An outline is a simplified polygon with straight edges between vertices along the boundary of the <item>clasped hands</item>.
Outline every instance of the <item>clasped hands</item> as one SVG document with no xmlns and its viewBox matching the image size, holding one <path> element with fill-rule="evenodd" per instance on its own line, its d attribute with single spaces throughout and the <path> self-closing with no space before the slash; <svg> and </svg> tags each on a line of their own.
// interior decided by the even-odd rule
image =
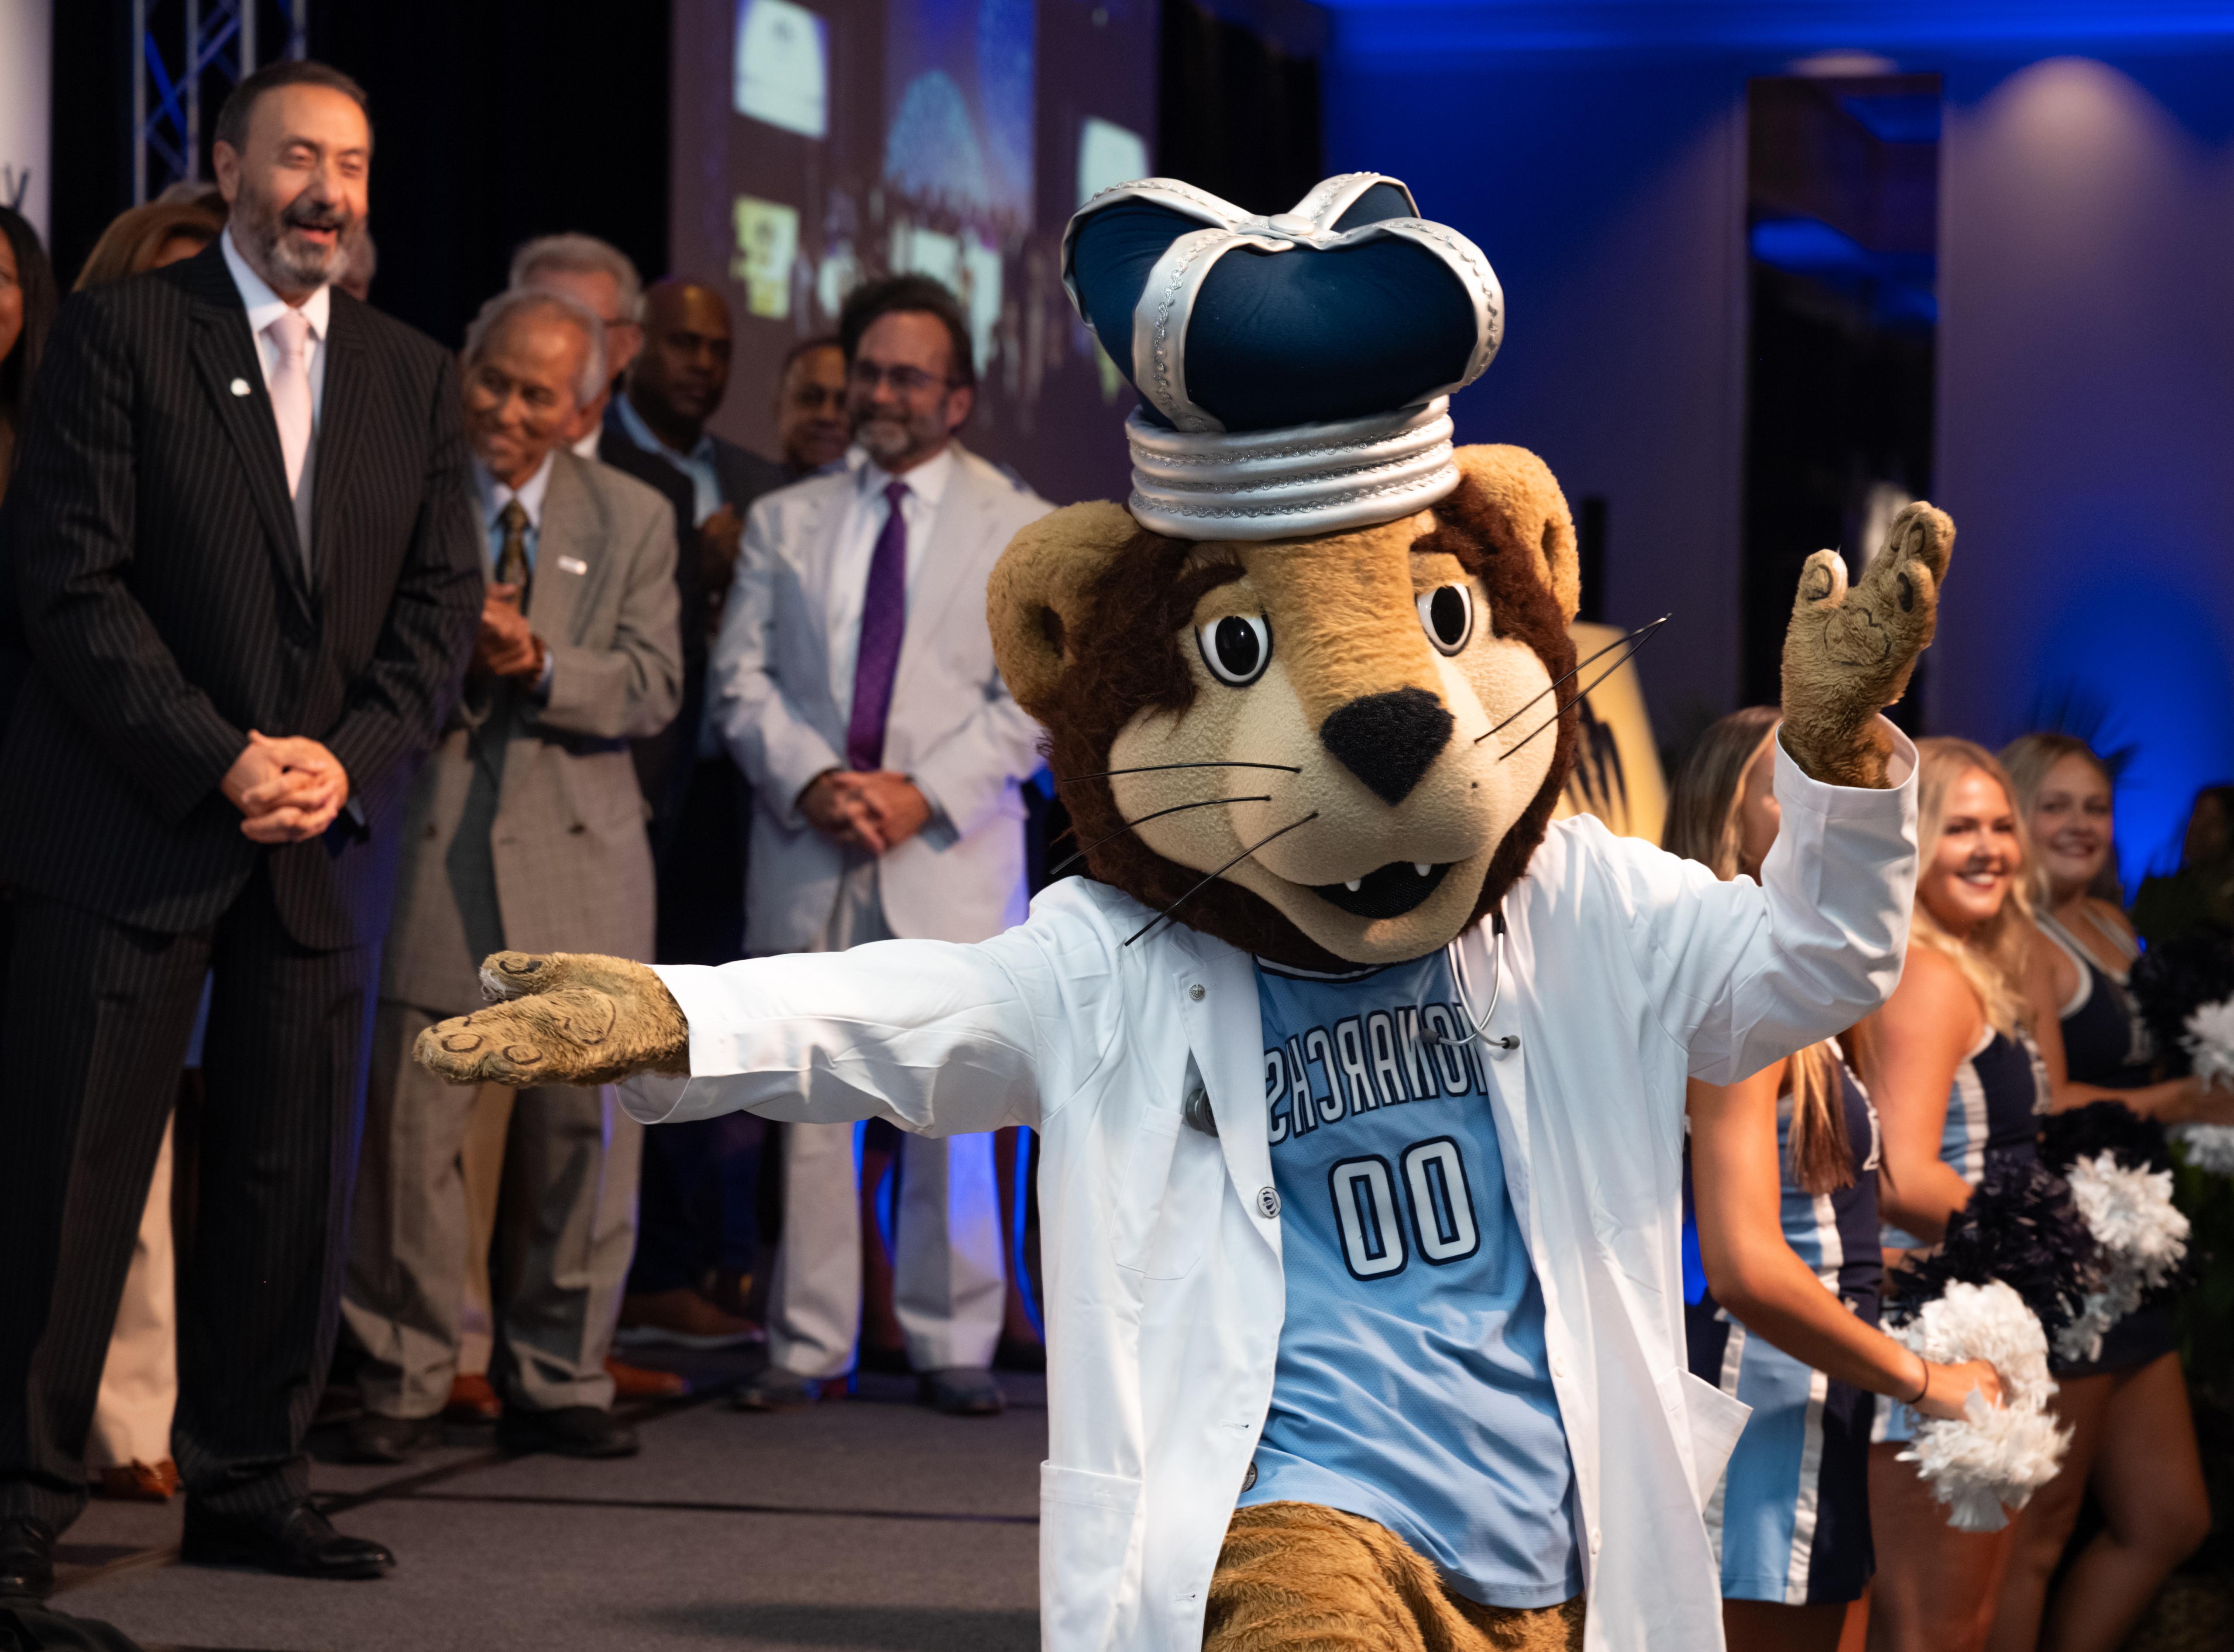
<svg viewBox="0 0 2234 1652">
<path fill-rule="evenodd" d="M 321 742 L 302 736 L 271 737 L 251 729 L 248 744 L 219 781 L 222 793 L 243 814 L 242 833 L 256 843 L 276 846 L 317 838 L 328 829 L 349 795 L 350 781 L 341 762 Z"/>
<path fill-rule="evenodd" d="M 545 644 L 534 635 L 519 605 L 521 590 L 518 584 L 494 583 L 487 587 L 482 615 L 473 659 L 474 669 L 491 675 L 533 680 L 541 675 L 546 656 Z"/>
<path fill-rule="evenodd" d="M 892 771 L 860 772 L 833 769 L 817 776 L 800 794 L 797 806 L 811 825 L 827 839 L 841 848 L 862 850 L 879 857 L 918 833 L 931 819 L 931 805 L 922 792 L 906 775 Z"/>
</svg>

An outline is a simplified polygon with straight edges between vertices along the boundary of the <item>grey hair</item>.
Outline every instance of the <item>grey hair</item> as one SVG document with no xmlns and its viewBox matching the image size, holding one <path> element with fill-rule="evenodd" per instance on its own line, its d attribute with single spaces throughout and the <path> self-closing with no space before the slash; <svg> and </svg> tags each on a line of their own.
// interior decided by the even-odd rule
<svg viewBox="0 0 2234 1652">
<path fill-rule="evenodd" d="M 590 307 L 570 295 L 551 290 L 512 288 L 490 297 L 467 329 L 462 361 L 468 366 L 479 359 L 490 337 L 508 320 L 531 311 L 555 312 L 583 330 L 589 345 L 575 389 L 578 404 L 585 408 L 595 401 L 608 382 L 603 322 Z"/>
<path fill-rule="evenodd" d="M 606 241 L 578 232 L 537 237 L 519 246 L 511 263 L 508 284 L 515 291 L 532 286 L 535 272 L 547 268 L 578 273 L 604 273 L 613 278 L 620 291 L 620 319 L 632 323 L 642 321 L 643 284 L 637 268 L 625 253 Z"/>
</svg>

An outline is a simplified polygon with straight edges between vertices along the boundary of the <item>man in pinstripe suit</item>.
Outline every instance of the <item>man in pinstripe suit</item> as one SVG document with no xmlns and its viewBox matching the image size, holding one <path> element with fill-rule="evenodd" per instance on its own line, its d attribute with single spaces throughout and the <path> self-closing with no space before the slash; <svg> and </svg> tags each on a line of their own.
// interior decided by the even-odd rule
<svg viewBox="0 0 2234 1652">
<path fill-rule="evenodd" d="M 0 1596 L 45 1592 L 54 1538 L 83 1507 L 82 1449 L 137 1223 L 206 973 L 216 981 L 204 1055 L 207 1094 L 194 1244 L 180 1276 L 180 1392 L 173 1441 L 187 1490 L 185 1557 L 328 1577 L 376 1577 L 394 1563 L 381 1545 L 340 1536 L 310 1504 L 304 1445 L 334 1335 L 374 989 L 413 774 L 454 702 L 474 637 L 482 591 L 454 366 L 438 346 L 328 287 L 365 208 L 372 136 L 356 85 L 323 65 L 286 62 L 247 78 L 219 114 L 214 153 L 231 226 L 196 258 L 70 300 L 47 353 L 7 510 L 23 624 L 34 665 L 0 754 L 0 878 L 21 891 L 0 1042 Z"/>
</svg>

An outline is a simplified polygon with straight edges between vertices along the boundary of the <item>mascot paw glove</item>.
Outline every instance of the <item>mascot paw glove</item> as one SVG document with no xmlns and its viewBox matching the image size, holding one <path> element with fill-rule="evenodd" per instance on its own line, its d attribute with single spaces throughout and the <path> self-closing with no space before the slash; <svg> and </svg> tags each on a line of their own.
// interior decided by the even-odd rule
<svg viewBox="0 0 2234 1652">
<path fill-rule="evenodd" d="M 1956 533 L 1950 518 L 1926 502 L 1904 507 L 1890 528 L 1885 547 L 1851 588 L 1844 561 L 1832 551 L 1819 551 L 1804 565 L 1782 657 L 1783 743 L 1793 759 L 1813 778 L 1831 785 L 1881 788 L 1885 787 L 1892 745 L 1876 714 L 1905 691 L 1917 657 L 1932 640 L 1938 600 Z"/>
<path fill-rule="evenodd" d="M 689 1028 L 684 1014 L 651 968 L 627 959 L 585 954 L 532 955 L 507 951 L 488 956 L 480 970 L 481 986 L 493 1007 L 428 1027 L 418 1039 L 413 1055 L 421 1066 L 454 1084 L 492 1082 L 518 1087 L 545 1084 L 590 1086 L 615 1082 L 645 1070 L 685 1077 L 689 1072 Z"/>
</svg>

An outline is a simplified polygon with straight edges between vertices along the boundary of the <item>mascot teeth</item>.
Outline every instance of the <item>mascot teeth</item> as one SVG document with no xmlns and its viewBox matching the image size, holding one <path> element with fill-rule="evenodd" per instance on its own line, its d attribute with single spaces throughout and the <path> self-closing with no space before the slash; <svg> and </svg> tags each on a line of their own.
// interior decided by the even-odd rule
<svg viewBox="0 0 2234 1652">
<path fill-rule="evenodd" d="M 1314 892 L 1345 913 L 1370 921 L 1399 918 L 1419 909 L 1441 885 L 1451 867 L 1427 863 L 1389 863 L 1362 877 L 1313 887 Z"/>
</svg>

